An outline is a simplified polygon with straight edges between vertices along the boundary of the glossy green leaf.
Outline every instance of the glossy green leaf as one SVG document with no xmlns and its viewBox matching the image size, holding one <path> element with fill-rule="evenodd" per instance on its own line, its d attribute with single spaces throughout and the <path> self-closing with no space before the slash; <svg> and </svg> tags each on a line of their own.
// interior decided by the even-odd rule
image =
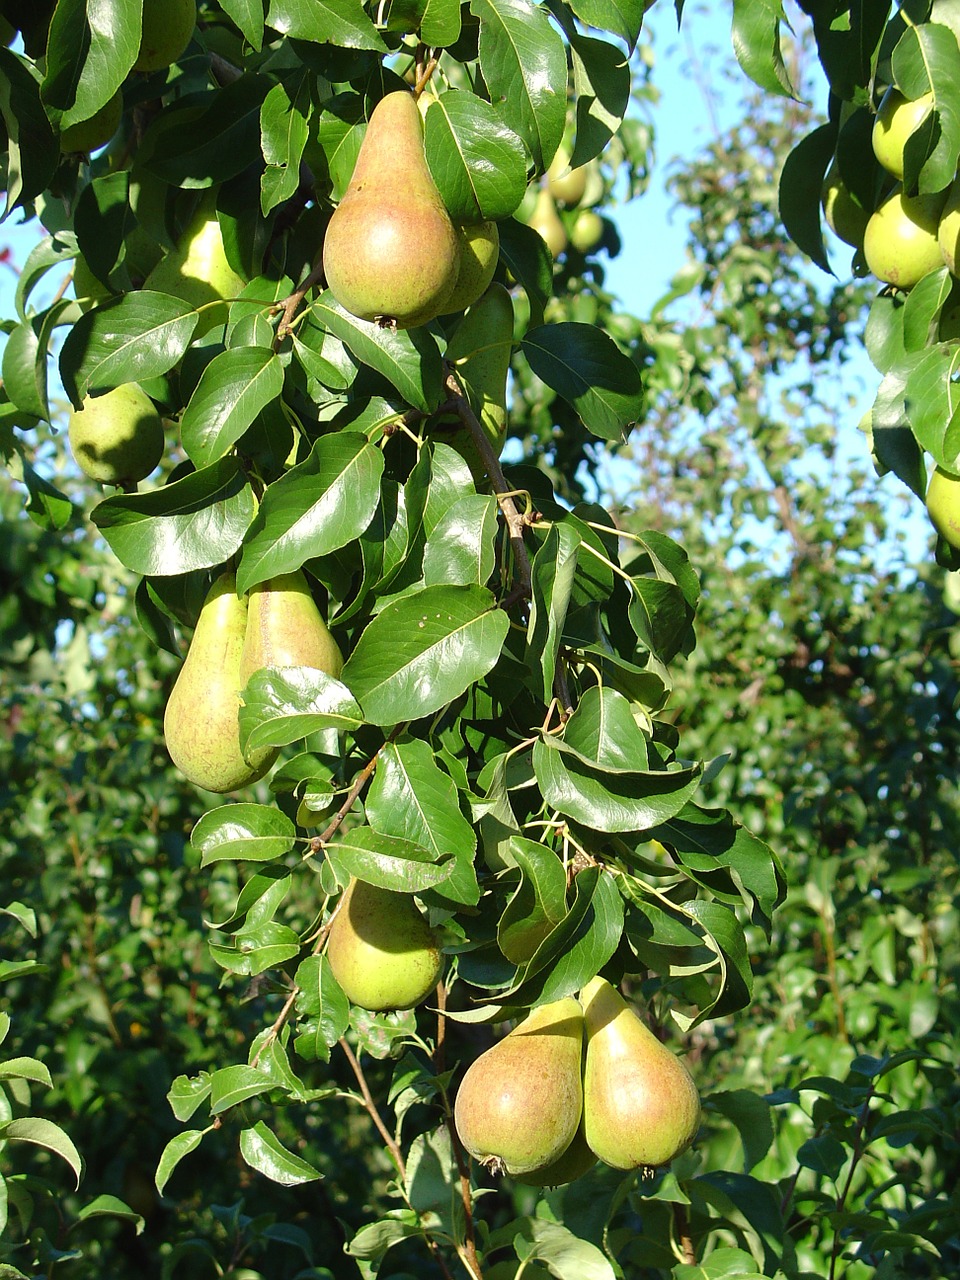
<svg viewBox="0 0 960 1280">
<path fill-rule="evenodd" d="M 451 89 L 430 102 L 425 121 L 425 150 L 431 171 L 451 218 L 459 223 L 501 219 L 513 213 L 521 202 L 527 185 L 526 163 L 523 144 L 515 132 L 507 126 L 489 103 L 466 91 Z"/>
<path fill-rule="evenodd" d="M 192 1116 L 198 1108 L 210 1095 L 210 1082 L 209 1073 L 204 1071 L 193 1077 L 182 1075 L 176 1077 L 167 1095 L 172 1111 L 179 1121 L 184 1122 Z"/>
<path fill-rule="evenodd" d="M 521 874 L 520 884 L 509 899 L 497 926 L 497 941 L 502 953 L 514 964 L 523 964 L 531 958 L 540 944 L 566 915 L 566 871 L 556 853 L 542 845 L 517 835 L 510 840 L 510 852 Z"/>
<path fill-rule="evenodd" d="M 384 834 L 362 825 L 328 846 L 328 854 L 346 873 L 378 887 L 399 892 L 418 893 L 440 884 L 450 876 L 454 868 L 454 861 L 448 858 L 442 865 L 434 861 L 436 852 L 411 840 Z"/>
<path fill-rule="evenodd" d="M 542 1261 L 551 1275 L 560 1280 L 615 1280 L 616 1272 L 602 1250 L 588 1240 L 581 1238 L 563 1224 L 536 1217 L 518 1219 L 513 1225 L 515 1244 L 518 1256 L 530 1261 Z"/>
<path fill-rule="evenodd" d="M 0 1122 L 0 1140 L 6 1142 L 15 1141 L 41 1147 L 59 1156 L 72 1169 L 76 1180 L 75 1185 L 79 1186 L 82 1167 L 82 1160 L 80 1154 L 71 1139 L 61 1127 L 45 1118 L 39 1117 L 20 1117 Z"/>
<path fill-rule="evenodd" d="M 123 0 L 104 0 L 92 5 L 79 0 L 66 0 L 56 6 L 50 26 L 48 48 L 53 55 L 48 60 L 42 93 L 49 108 L 59 116 L 58 126 L 61 130 L 90 118 L 113 97 L 132 67 L 139 49 L 141 33 L 139 9 Z"/>
<path fill-rule="evenodd" d="M 298 569 L 308 557 L 325 555 L 349 543 L 363 531 L 372 518 L 379 496 L 379 482 L 383 467 L 383 454 L 359 433 L 344 431 L 317 439 L 307 460 L 294 467 L 267 489 L 246 540 L 237 574 L 237 588 L 242 594 L 266 579 Z"/>
<path fill-rule="evenodd" d="M 918 23 L 907 28 L 893 52 L 891 66 L 896 83 L 908 99 L 915 99 L 928 92 L 933 92 L 936 116 L 928 117 L 929 138 L 918 137 L 915 151 L 909 142 L 904 154 L 904 185 L 909 193 L 917 188 L 924 193 L 940 192 L 949 185 L 956 175 L 960 153 L 960 109 L 955 94 L 956 70 L 960 55 L 957 35 L 949 27 L 939 23 Z M 919 154 L 926 157 L 918 172 L 915 157 Z"/>
<path fill-rule="evenodd" d="M 135 573 L 160 576 L 180 574 L 221 564 L 238 549 L 254 515 L 254 500 L 249 483 L 237 460 L 227 457 L 162 488 L 140 494 L 118 495 L 107 499 L 94 508 L 91 517 L 119 559 Z"/>
<path fill-rule="evenodd" d="M 295 845 L 295 827 L 288 817 L 274 807 L 249 803 L 241 803 L 222 806 L 209 811 L 197 822 L 191 834 L 191 845 L 202 854 L 202 866 L 223 859 L 243 861 L 271 861 L 284 855 Z"/>
<path fill-rule="evenodd" d="M 243 692 L 243 704 L 240 711 L 240 736 L 244 749 L 253 751 L 266 746 L 283 746 L 325 729 L 354 730 L 363 723 L 363 713 L 347 687 L 326 673 L 309 667 L 294 668 L 266 668 L 254 673 Z"/>
<path fill-rule="evenodd" d="M 349 1025 L 350 1003 L 333 977 L 328 958 L 324 956 L 309 956 L 297 968 L 296 981 L 299 991 L 297 998 L 297 1009 L 303 1020 L 298 1025 L 295 1047 L 300 1056 L 312 1061 L 329 1059 L 329 1051 L 345 1033 Z"/>
<path fill-rule="evenodd" d="M 595 326 L 576 322 L 564 322 L 537 327 L 527 332 L 520 345 L 535 373 L 574 408 L 590 431 L 602 438 L 613 441 L 624 441 L 642 412 L 642 392 L 638 367 L 620 350 L 609 336 Z"/>
<path fill-rule="evenodd" d="M 496 607 L 492 594 L 484 588 L 468 586 L 437 586 L 418 591 L 385 607 L 364 631 L 344 668 L 342 678 L 357 698 L 369 723 L 384 725 L 414 720 L 437 711 L 490 671 L 499 657 L 510 624 L 506 613 Z"/>
<path fill-rule="evenodd" d="M 526 657 L 530 667 L 539 666 L 544 701 L 549 703 L 552 697 L 557 657 L 572 590 L 580 546 L 579 535 L 569 524 L 553 524 L 534 557 L 531 570 L 531 608 L 527 634 Z"/>
<path fill-rule="evenodd" d="M 786 230 L 795 243 L 824 271 L 830 272 L 831 268 L 824 243 L 821 222 L 821 191 L 825 174 L 834 154 L 836 131 L 832 125 L 821 125 L 803 139 L 792 149 L 783 166 L 779 187 L 779 209 Z"/>
<path fill-rule="evenodd" d="M 6 196 L 3 218 L 41 193 L 52 179 L 60 159 L 59 146 L 40 100 L 40 84 L 36 73 L 28 62 L 5 48 L 0 48 L 0 112 L 7 135 Z"/>
<path fill-rule="evenodd" d="M 239 1141 L 240 1153 L 249 1166 L 272 1181 L 284 1186 L 294 1186 L 319 1179 L 321 1175 L 313 1166 L 285 1148 L 270 1128 L 260 1120 L 252 1127 L 241 1131 Z"/>
<path fill-rule="evenodd" d="M 260 152 L 260 109 L 271 87 L 268 77 L 250 74 L 219 87 L 216 93 L 182 102 L 164 112 L 146 134 L 139 161 L 149 173 L 169 184 L 189 189 L 203 189 L 229 180 L 242 173 L 251 156 Z"/>
<path fill-rule="evenodd" d="M 261 105 L 261 148 L 267 167 L 261 178 L 261 210 L 265 214 L 282 202 L 291 199 L 296 192 L 300 182 L 300 165 L 308 138 L 308 123 L 311 105 L 309 78 L 305 72 L 298 82 L 276 84 L 269 92 Z"/>
<path fill-rule="evenodd" d="M 456 499 L 446 510 L 428 536 L 423 555 L 423 577 L 426 585 L 485 585 L 495 569 L 495 540 L 498 524 L 498 508 L 494 496 L 474 494 Z"/>
<path fill-rule="evenodd" d="M 385 51 L 385 46 L 359 0 L 270 0 L 266 24 L 281 34 L 299 39 L 321 43 L 331 42 L 347 48 Z"/>
<path fill-rule="evenodd" d="M 780 27 L 786 20 L 781 0 L 734 0 L 733 9 L 732 40 L 737 59 L 745 73 L 763 89 L 770 93 L 795 96 L 784 60 L 780 40 Z"/>
<path fill-rule="evenodd" d="M 610 31 L 625 41 L 629 51 L 632 51 L 639 37 L 644 12 L 649 6 L 646 0 L 573 0 L 570 6 L 574 13 L 587 25 L 596 29 Z"/>
<path fill-rule="evenodd" d="M 198 1147 L 206 1133 L 210 1132 L 210 1128 L 202 1130 L 191 1130 L 175 1135 L 166 1145 L 159 1160 L 155 1176 L 155 1183 L 158 1194 L 162 1195 L 170 1177 L 181 1160 Z"/>
<path fill-rule="evenodd" d="M 180 424 L 181 440 L 185 451 L 198 468 L 210 465 L 227 452 L 239 439 L 263 409 L 281 394 L 284 375 L 280 359 L 269 349 L 251 346 L 227 349 L 215 357 L 205 368 L 185 410 Z"/>
<path fill-rule="evenodd" d="M 220 0 L 221 7 L 229 16 L 255 51 L 259 51 L 262 45 L 264 30 L 264 7 L 261 0 Z"/>
</svg>

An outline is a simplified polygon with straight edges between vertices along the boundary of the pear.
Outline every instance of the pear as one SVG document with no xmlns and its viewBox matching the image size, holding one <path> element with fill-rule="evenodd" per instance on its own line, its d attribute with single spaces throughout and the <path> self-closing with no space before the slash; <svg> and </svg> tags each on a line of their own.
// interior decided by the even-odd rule
<svg viewBox="0 0 960 1280">
<path fill-rule="evenodd" d="M 821 189 L 821 203 L 827 224 L 837 237 L 852 247 L 860 247 L 871 213 L 856 202 L 841 178 L 835 158 L 828 168 Z"/>
<path fill-rule="evenodd" d="M 527 1174 L 517 1176 L 517 1181 L 529 1185 L 544 1187 L 553 1187 L 565 1185 L 578 1179 L 596 1165 L 598 1159 L 587 1143 L 582 1117 L 581 1123 L 567 1148 L 555 1160 Z"/>
<path fill-rule="evenodd" d="M 960 477 L 937 465 L 930 479 L 926 495 L 926 505 L 931 521 L 939 535 L 954 548 L 960 548 Z"/>
<path fill-rule="evenodd" d="M 570 1147 L 580 1123 L 583 1098 L 581 1075 L 584 1016 L 576 999 L 569 997 L 537 1007 L 517 1028 L 474 1061 L 463 1077 L 455 1102 L 455 1123 L 462 1145 L 473 1156 L 497 1172 L 526 1175 L 553 1163 Z"/>
<path fill-rule="evenodd" d="M 568 207 L 574 207 L 580 204 L 586 192 L 589 170 L 585 164 L 574 169 L 570 168 L 571 152 L 563 143 L 555 154 L 547 171 L 547 186 L 553 199 Z"/>
<path fill-rule="evenodd" d="M 896 87 L 890 86 L 882 98 L 872 130 L 872 147 L 877 160 L 890 173 L 901 180 L 904 176 L 904 152 L 907 141 L 920 127 L 934 108 L 934 96 L 932 92 L 928 92 L 913 100 L 907 99 Z"/>
<path fill-rule="evenodd" d="M 225 323 L 228 317 L 228 306 L 209 306 L 205 305 L 236 297 L 244 287 L 244 282 L 227 261 L 216 211 L 216 194 L 212 193 L 203 200 L 175 249 L 160 260 L 147 275 L 143 288 L 177 297 L 197 308 L 202 308 L 194 337 L 200 337 L 214 327 Z"/>
<path fill-rule="evenodd" d="M 566 249 L 568 241 L 566 230 L 558 214 L 556 204 L 548 187 L 543 187 L 539 190 L 534 210 L 527 224 L 536 231 L 546 243 L 554 259 L 558 258 Z"/>
<path fill-rule="evenodd" d="M 119 88 L 106 103 L 87 120 L 80 121 L 68 127 L 61 132 L 59 142 L 61 153 L 89 153 L 105 145 L 114 135 L 119 127 L 123 111 L 123 98 Z"/>
<path fill-rule="evenodd" d="M 338 677 L 343 665 L 343 657 L 315 603 L 304 575 L 298 571 L 271 579 L 254 587 L 249 594 L 246 630 L 240 666 L 240 680 L 244 685 L 253 672 L 263 667 L 311 667 Z"/>
<path fill-rule="evenodd" d="M 164 735 L 167 749 L 175 765 L 192 783 L 211 792 L 224 793 L 248 785 L 264 775 L 277 755 L 271 747 L 245 758 L 239 741 L 240 666 L 247 620 L 247 600 L 237 595 L 235 575 L 226 571 L 215 580 L 204 601 L 188 653 L 169 698 L 164 714 Z"/>
<path fill-rule="evenodd" d="M 700 1099 L 695 1085 L 683 1062 L 657 1039 L 606 980 L 597 976 L 579 993 L 586 1023 L 587 1043 L 584 1077 L 584 1127 L 587 1143 L 600 1160 L 618 1169 L 653 1168 L 669 1163 L 692 1143 L 700 1123 Z"/>
<path fill-rule="evenodd" d="M 493 279 L 499 256 L 499 231 L 495 221 L 485 221 L 480 223 L 462 225 L 457 229 L 460 239 L 459 270 L 453 293 L 445 300 L 445 312 L 452 313 L 462 310 L 476 302 L 484 293 Z"/>
<path fill-rule="evenodd" d="M 437 938 L 416 906 L 412 895 L 394 892 L 352 877 L 330 930 L 326 952 L 334 977 L 351 1003 L 372 1011 L 407 1009 L 419 1004 L 436 987 L 443 964 Z"/>
<path fill-rule="evenodd" d="M 514 314 L 510 293 L 501 285 L 495 282 L 466 313 L 447 347 L 446 359 L 453 366 L 467 398 L 497 456 L 501 453 L 506 436 L 508 421 L 506 403 L 507 380 L 514 335 Z M 486 475 L 486 470 L 469 430 L 462 428 L 448 437 L 449 443 L 461 453 L 470 467 L 476 483 L 482 483 Z"/>
<path fill-rule="evenodd" d="M 196 25 L 197 13 L 195 0 L 143 0 L 142 14 L 141 42 L 133 70 L 140 72 L 150 72 L 167 67 L 181 56 L 187 47 Z"/>
<path fill-rule="evenodd" d="M 899 186 L 868 220 L 864 234 L 863 251 L 868 268 L 880 280 L 906 290 L 912 288 L 927 273 L 944 265 L 938 240 L 938 225 L 945 198 L 943 193 L 907 197 Z"/>
<path fill-rule="evenodd" d="M 425 161 L 422 118 L 414 96 L 404 90 L 386 94 L 372 112 L 348 188 L 329 222 L 323 244 L 323 268 L 328 286 L 339 304 L 362 319 L 404 329 L 421 325 L 443 312 L 456 283 L 459 270 L 459 239 Z"/>
<path fill-rule="evenodd" d="M 938 227 L 938 242 L 943 262 L 954 277 L 960 276 L 960 178 L 956 178 L 949 189 L 946 202 L 940 216 Z"/>
<path fill-rule="evenodd" d="M 126 383 L 99 396 L 84 397 L 81 409 L 72 411 L 69 418 L 68 435 L 76 462 L 88 477 L 102 484 L 134 484 L 152 472 L 159 462 L 164 450 L 163 424 L 155 405 L 137 383 Z"/>
</svg>

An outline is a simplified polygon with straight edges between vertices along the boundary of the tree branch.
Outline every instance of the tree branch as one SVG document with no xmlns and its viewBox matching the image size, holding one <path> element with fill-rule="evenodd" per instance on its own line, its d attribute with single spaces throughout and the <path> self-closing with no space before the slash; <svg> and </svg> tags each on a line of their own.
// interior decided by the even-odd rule
<svg viewBox="0 0 960 1280">
<path fill-rule="evenodd" d="M 465 1267 L 476 1280 L 483 1280 L 482 1271 L 476 1248 L 469 1169 L 454 1121 L 448 1092 L 442 1084 L 440 1090 L 445 1119 L 450 1136 L 452 1150 L 458 1170 L 464 1213 L 464 1244 L 458 1247 L 458 1253 Z M 434 1053 L 434 1065 L 439 1076 L 445 1071 L 446 986 L 442 980 L 437 987 L 438 1021 L 437 1043 Z"/>
<path fill-rule="evenodd" d="M 338 1042 L 352 1069 L 360 1089 L 364 1106 L 374 1123 L 393 1159 L 402 1179 L 406 1180 L 406 1165 L 398 1144 L 387 1128 L 376 1106 L 364 1073 L 357 1058 L 343 1036 Z"/>
</svg>

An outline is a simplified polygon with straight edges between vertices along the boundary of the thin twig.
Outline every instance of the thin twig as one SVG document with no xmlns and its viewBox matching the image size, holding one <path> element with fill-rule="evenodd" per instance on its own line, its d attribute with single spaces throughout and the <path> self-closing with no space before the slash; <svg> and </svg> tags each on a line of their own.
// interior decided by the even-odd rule
<svg viewBox="0 0 960 1280">
<path fill-rule="evenodd" d="M 364 1106 L 377 1128 L 395 1163 L 401 1179 L 406 1180 L 406 1168 L 404 1159 L 397 1142 L 387 1128 L 376 1106 L 364 1073 L 357 1059 L 345 1038 L 340 1038 L 339 1044 L 352 1068 L 360 1089 Z"/>
<path fill-rule="evenodd" d="M 526 599 L 531 596 L 531 563 L 524 539 L 526 520 L 517 507 L 500 465 L 499 459 L 485 431 L 471 408 L 455 373 L 451 370 L 446 377 L 446 388 L 450 393 L 450 406 L 470 433 L 489 477 L 499 506 L 506 522 L 515 559 L 518 576 L 516 587 Z"/>
<path fill-rule="evenodd" d="M 685 1206 L 675 1201 L 673 1207 L 674 1221 L 684 1264 L 693 1265 L 697 1262 L 696 1253 L 691 1236 Z"/>
<path fill-rule="evenodd" d="M 282 341 L 291 333 L 293 320 L 310 289 L 324 281 L 324 274 L 322 262 L 313 267 L 304 280 L 278 307 L 282 314 L 276 333 L 274 348 L 278 348 Z"/>
<path fill-rule="evenodd" d="M 445 1118 L 451 1141 L 452 1150 L 458 1170 L 464 1213 L 464 1244 L 457 1247 L 461 1260 L 475 1280 L 484 1280 L 476 1246 L 469 1168 L 456 1128 L 447 1088 L 440 1084 L 440 1092 Z M 437 1042 L 433 1057 L 434 1063 L 438 1076 L 443 1074 L 445 1067 L 446 987 L 442 980 L 437 987 L 438 1025 Z"/>
</svg>

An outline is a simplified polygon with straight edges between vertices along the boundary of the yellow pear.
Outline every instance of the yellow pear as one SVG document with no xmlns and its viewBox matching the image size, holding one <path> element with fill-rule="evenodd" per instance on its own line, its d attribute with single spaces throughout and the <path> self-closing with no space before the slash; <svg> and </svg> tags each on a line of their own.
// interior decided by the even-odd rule
<svg viewBox="0 0 960 1280">
<path fill-rule="evenodd" d="M 536 231 L 546 243 L 554 259 L 558 258 L 566 249 L 568 241 L 566 230 L 558 214 L 555 201 L 548 187 L 541 187 L 528 225 Z"/>
<path fill-rule="evenodd" d="M 603 218 L 594 209 L 583 209 L 577 216 L 570 233 L 570 241 L 578 251 L 584 254 L 588 254 L 598 246 L 603 238 L 605 228 Z"/>
<path fill-rule="evenodd" d="M 271 747 L 245 757 L 240 748 L 239 720 L 241 681 L 240 666 L 247 621 L 247 600 L 237 595 L 235 574 L 225 571 L 215 580 L 205 600 L 185 660 L 166 705 L 164 720 L 164 739 L 173 762 L 192 783 L 211 792 L 225 793 L 248 785 L 264 775 L 277 755 Z"/>
<path fill-rule="evenodd" d="M 122 92 L 118 89 L 108 101 L 90 118 L 69 126 L 60 133 L 59 144 L 61 153 L 88 153 L 102 147 L 113 137 L 120 125 L 123 109 Z"/>
<path fill-rule="evenodd" d="M 187 47 L 196 25 L 197 13 L 195 0 L 143 0 L 141 42 L 133 70 L 140 72 L 150 72 L 167 67 L 181 56 Z"/>
<path fill-rule="evenodd" d="M 529 1173 L 517 1176 L 517 1180 L 525 1184 L 543 1187 L 554 1187 L 564 1185 L 574 1181 L 582 1176 L 597 1164 L 597 1157 L 587 1144 L 582 1117 L 581 1123 L 567 1148 L 553 1161 Z"/>
<path fill-rule="evenodd" d="M 495 1171 L 524 1175 L 553 1164 L 567 1150 L 575 1136 L 581 1120 L 583 1095 L 581 1080 L 583 1037 L 583 1016 L 578 1000 L 569 997 L 535 1008 L 523 1022 L 471 1064 L 461 1082 L 455 1102 L 455 1124 L 462 1144 L 470 1154 Z"/>
<path fill-rule="evenodd" d="M 329 933 L 326 952 L 334 977 L 351 1002 L 374 1012 L 411 1008 L 423 1001 L 436 986 L 443 965 L 438 939 L 417 907 L 412 895 L 387 890 L 354 878 L 350 882 Z"/>
<path fill-rule="evenodd" d="M 821 202 L 827 224 L 837 237 L 852 247 L 858 247 L 862 244 L 870 213 L 857 203 L 841 178 L 835 158 L 827 170 L 821 190 Z"/>
<path fill-rule="evenodd" d="M 575 169 L 570 169 L 571 150 L 562 144 L 554 156 L 547 171 L 547 186 L 554 200 L 568 207 L 575 207 L 582 201 L 586 192 L 589 170 L 588 165 L 582 165 Z"/>
<path fill-rule="evenodd" d="M 941 213 L 938 228 L 938 241 L 942 259 L 950 272 L 956 277 L 960 272 L 957 265 L 960 260 L 960 178 L 956 178 L 948 191 L 946 202 Z"/>
<path fill-rule="evenodd" d="M 227 261 L 215 206 L 216 197 L 213 193 L 204 199 L 175 249 L 160 260 L 147 275 L 143 288 L 177 297 L 201 310 L 195 336 L 201 336 L 215 326 L 224 324 L 228 317 L 228 307 L 205 305 L 237 297 L 244 287 L 244 282 Z"/>
<path fill-rule="evenodd" d="M 934 471 L 930 479 L 926 495 L 926 505 L 932 524 L 941 537 L 954 548 L 960 549 L 960 476 L 953 474 L 938 466 Z"/>
<path fill-rule="evenodd" d="M 328 286 L 339 303 L 358 318 L 404 329 L 421 325 L 445 311 L 459 273 L 459 239 L 425 161 L 422 118 L 413 95 L 404 90 L 386 94 L 372 112 L 350 182 L 328 225 L 323 244 L 323 268 Z"/>
<path fill-rule="evenodd" d="M 305 576 L 298 571 L 271 579 L 254 587 L 249 594 L 246 630 L 240 668 L 241 681 L 245 684 L 253 672 L 261 668 L 308 667 L 321 670 L 335 677 L 339 676 L 343 663 L 343 657 L 315 603 Z"/>
<path fill-rule="evenodd" d="M 700 1123 L 699 1093 L 684 1063 L 655 1037 L 608 981 L 597 976 L 579 994 L 586 1024 L 587 1044 L 584 1077 L 584 1126 L 587 1143 L 601 1161 L 619 1169 L 654 1168 L 669 1163 L 692 1143 Z"/>
<path fill-rule="evenodd" d="M 126 383 L 99 396 L 85 396 L 81 409 L 72 411 L 69 418 L 68 435 L 76 462 L 90 478 L 102 484 L 124 485 L 134 484 L 152 472 L 159 462 L 164 450 L 163 422 L 152 401 L 137 383 Z"/>
<path fill-rule="evenodd" d="M 927 273 L 943 265 L 938 235 L 939 216 L 944 203 L 943 193 L 930 196 L 906 197 L 899 187 L 869 218 L 864 234 L 863 251 L 868 268 L 877 278 L 905 290 L 912 288 Z"/>
<path fill-rule="evenodd" d="M 881 101 L 872 131 L 872 146 L 876 158 L 885 169 L 899 179 L 904 177 L 904 149 L 907 141 L 929 115 L 934 105 L 933 93 L 929 92 L 914 100 L 910 100 L 894 87 L 890 85 Z"/>
<path fill-rule="evenodd" d="M 485 221 L 480 223 L 462 225 L 458 227 L 460 243 L 458 276 L 453 291 L 443 304 L 445 312 L 454 313 L 470 306 L 482 296 L 492 281 L 499 257 L 499 231 L 495 221 Z"/>
</svg>

